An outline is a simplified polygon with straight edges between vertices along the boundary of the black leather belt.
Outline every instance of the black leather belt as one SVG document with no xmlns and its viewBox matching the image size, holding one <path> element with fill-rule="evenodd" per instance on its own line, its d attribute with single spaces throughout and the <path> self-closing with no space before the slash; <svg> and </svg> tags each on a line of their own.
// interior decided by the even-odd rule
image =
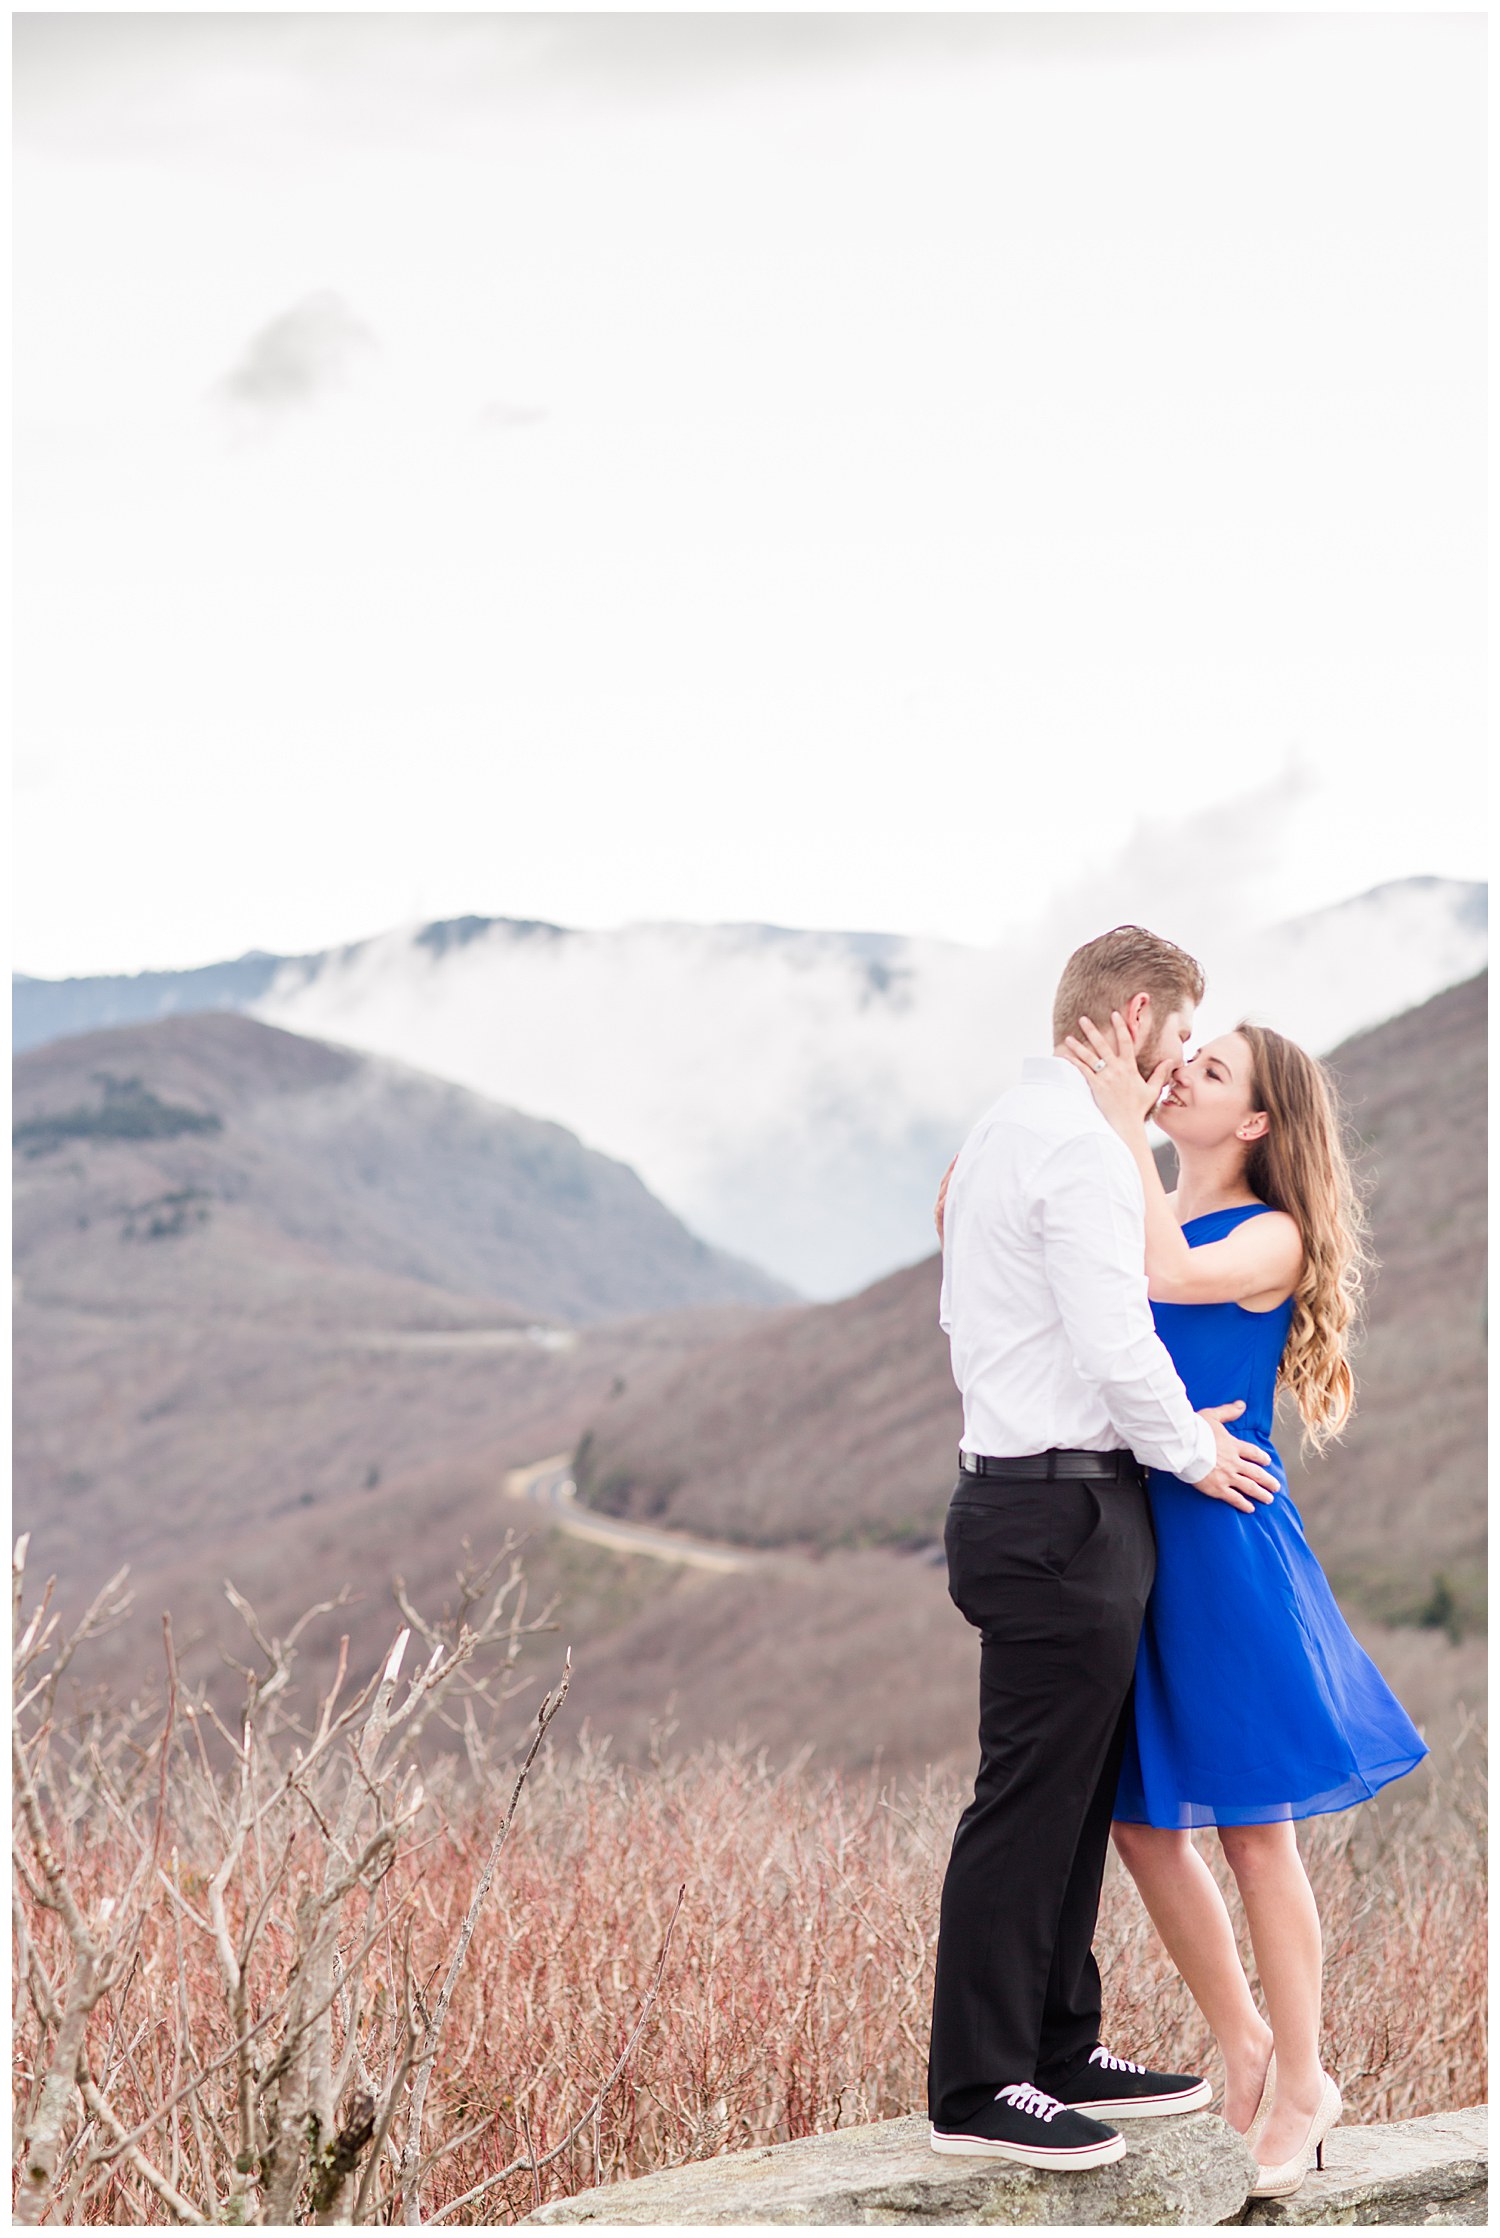
<svg viewBox="0 0 1500 2238">
<path fill-rule="evenodd" d="M 1043 1453 L 1013 1457 L 989 1457 L 960 1451 L 959 1462 L 961 1473 L 981 1477 L 1020 1479 L 1132 1479 L 1145 1474 L 1134 1454 L 1126 1449 L 1104 1452 L 1051 1448 Z"/>
</svg>

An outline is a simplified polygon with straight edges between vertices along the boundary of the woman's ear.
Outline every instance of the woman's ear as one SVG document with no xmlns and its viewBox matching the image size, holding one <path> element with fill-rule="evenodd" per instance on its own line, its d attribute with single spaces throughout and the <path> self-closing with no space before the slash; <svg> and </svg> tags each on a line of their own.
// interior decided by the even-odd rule
<svg viewBox="0 0 1500 2238">
<path fill-rule="evenodd" d="M 1269 1131 L 1269 1114 L 1262 1111 L 1251 1114 L 1236 1130 L 1236 1138 L 1248 1143 L 1265 1137 Z"/>
</svg>

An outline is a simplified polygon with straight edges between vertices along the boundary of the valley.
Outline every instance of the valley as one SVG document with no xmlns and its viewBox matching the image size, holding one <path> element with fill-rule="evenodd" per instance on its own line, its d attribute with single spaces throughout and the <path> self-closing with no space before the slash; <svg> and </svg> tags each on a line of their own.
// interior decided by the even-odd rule
<svg viewBox="0 0 1500 2238">
<path fill-rule="evenodd" d="M 133 1610 L 77 1659 L 77 1698 L 144 1695 L 160 1685 L 162 1614 L 170 1611 L 182 1673 L 232 1713 L 244 1649 L 226 1578 L 281 1637 L 311 1603 L 348 1596 L 302 1636 L 301 1682 L 327 1683 L 346 1634 L 354 1667 L 374 1667 L 397 1625 L 394 1580 L 424 1609 L 452 1604 L 460 1571 L 516 1539 L 533 1611 L 553 1603 L 551 1625 L 523 1651 L 540 1689 L 570 1648 L 575 1678 L 558 1736 L 608 1735 L 617 1755 L 730 1740 L 842 1767 L 964 1767 L 973 1748 L 974 1647 L 948 1599 L 939 1543 L 960 1419 L 936 1312 L 935 1255 L 830 1304 L 771 1303 L 754 1275 L 702 1247 L 634 1183 L 580 1213 L 561 1129 L 544 1136 L 559 1194 L 540 1184 L 525 1121 L 413 1073 L 364 1075 L 354 1135 L 348 1070 L 369 1060 L 240 1018 L 211 1015 L 56 1044 L 20 1062 L 17 1142 L 16 1529 L 32 1531 L 31 1574 L 56 1573 L 65 1615 L 128 1562 Z M 1344 1045 L 1332 1059 L 1363 1147 L 1380 1268 L 1360 1362 L 1360 1410 L 1346 1440 L 1306 1467 L 1282 1439 L 1309 1532 L 1362 1639 L 1430 1734 L 1452 1733 L 1483 1704 L 1484 978 L 1482 974 Z M 157 1106 L 218 1116 L 220 1126 L 99 1135 L 79 1125 L 38 1149 L 38 1119 L 97 1109 L 99 1073 L 139 1079 Z M 653 1307 L 666 1283 L 698 1286 L 700 1301 Z M 639 1310 L 611 1310 L 622 1282 L 634 1283 Z M 589 1220 L 621 1244 L 591 1253 Z M 179 1202 L 209 1207 L 206 1220 L 173 1219 Z M 155 1234 L 139 1207 L 168 1205 Z"/>
</svg>

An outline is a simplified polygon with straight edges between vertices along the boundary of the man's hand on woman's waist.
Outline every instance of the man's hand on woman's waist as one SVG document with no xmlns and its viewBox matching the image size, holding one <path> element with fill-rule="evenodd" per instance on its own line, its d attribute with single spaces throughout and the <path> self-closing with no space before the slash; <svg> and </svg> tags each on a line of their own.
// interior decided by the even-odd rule
<svg viewBox="0 0 1500 2238">
<path fill-rule="evenodd" d="M 1244 1512 L 1254 1512 L 1255 1505 L 1270 1503 L 1278 1487 L 1278 1480 L 1263 1465 L 1271 1457 L 1257 1445 L 1234 1438 L 1223 1426 L 1225 1421 L 1244 1413 L 1244 1400 L 1221 1406 L 1196 1410 L 1212 1431 L 1216 1454 L 1215 1465 L 1206 1476 L 1196 1482 L 1195 1488 L 1212 1498 L 1222 1500 Z"/>
</svg>

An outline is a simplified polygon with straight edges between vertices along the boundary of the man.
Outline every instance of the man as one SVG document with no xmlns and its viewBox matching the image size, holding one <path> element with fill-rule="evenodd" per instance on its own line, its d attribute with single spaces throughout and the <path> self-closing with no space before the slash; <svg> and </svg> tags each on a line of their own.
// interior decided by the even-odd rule
<svg viewBox="0 0 1500 2238">
<path fill-rule="evenodd" d="M 939 2152 L 992 2155 L 1043 2168 L 1086 2169 L 1121 2157 L 1125 2140 L 1097 2115 L 1187 2112 L 1209 2101 L 1206 2081 L 1155 2073 L 1100 2046 L 1100 1979 L 1092 1947 L 1138 1638 L 1156 1559 L 1143 1463 L 1160 1467 L 1243 1510 L 1272 1496 L 1264 1453 L 1223 1428 L 1239 1404 L 1194 1411 L 1151 1319 L 1144 1268 L 1144 1203 L 1138 1171 L 1061 1048 L 1081 1017 L 1125 1016 L 1143 1077 L 1165 1076 L 1189 1036 L 1205 981 L 1196 961 L 1142 927 L 1122 926 L 1079 949 L 1066 964 L 1053 1009 L 1054 1056 L 1026 1061 L 1021 1079 L 976 1124 L 947 1175 L 937 1214 L 945 1252 L 940 1313 L 965 1411 L 960 1473 L 946 1528 L 951 1598 L 980 1633 L 980 1772 L 956 1832 L 942 1894 L 929 2074 L 932 2145 Z"/>
</svg>

